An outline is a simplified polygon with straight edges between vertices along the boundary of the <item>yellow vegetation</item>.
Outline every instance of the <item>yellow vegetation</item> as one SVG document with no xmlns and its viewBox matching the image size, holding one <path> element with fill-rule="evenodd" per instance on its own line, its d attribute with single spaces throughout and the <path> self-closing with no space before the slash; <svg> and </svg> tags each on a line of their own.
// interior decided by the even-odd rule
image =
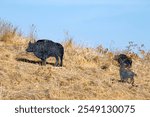
<svg viewBox="0 0 150 117">
<path fill-rule="evenodd" d="M 100 48 L 100 52 L 95 49 L 82 47 L 75 44 L 71 40 L 65 41 L 63 44 L 65 49 L 64 62 L 63 60 L 64 66 L 62 67 L 54 67 L 53 64 L 56 59 L 52 58 L 47 59 L 48 64 L 45 66 L 40 66 L 40 60 L 32 54 L 25 52 L 29 40 L 22 37 L 15 33 L 9 37 L 5 33 L 5 38 L 1 34 L 0 45 L 0 99 L 4 100 L 9 99 L 19 99 L 23 100 L 27 99 L 38 100 L 49 100 L 80 99 L 98 99 L 115 99 L 113 100 L 122 99 L 150 99 L 150 55 L 145 53 L 145 57 L 142 59 L 138 57 L 133 57 L 133 65 L 132 70 L 138 75 L 135 79 L 136 86 L 132 88 L 131 84 L 118 82 L 119 78 L 119 68 L 116 63 L 113 59 L 114 53 L 105 51 L 105 49 Z M 4 41 L 6 37 L 7 41 Z"/>
</svg>

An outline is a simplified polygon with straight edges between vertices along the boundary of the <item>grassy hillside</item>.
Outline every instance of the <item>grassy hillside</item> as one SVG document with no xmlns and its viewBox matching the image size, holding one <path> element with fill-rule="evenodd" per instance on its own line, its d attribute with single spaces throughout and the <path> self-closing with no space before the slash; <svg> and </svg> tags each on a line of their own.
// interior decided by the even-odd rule
<svg viewBox="0 0 150 117">
<path fill-rule="evenodd" d="M 0 99 L 6 100 L 7 99 L 44 99 L 48 100 L 59 99 L 57 100 L 64 99 L 122 99 L 150 99 L 150 54 L 143 51 L 143 59 L 130 53 L 129 56 L 131 56 L 133 60 L 133 65 L 132 70 L 138 75 L 135 79 L 136 86 L 132 88 L 131 84 L 118 82 L 119 78 L 119 68 L 117 64 L 113 59 L 115 53 L 105 51 L 102 47 L 95 49 L 91 48 L 87 48 L 74 44 L 71 39 L 63 42 L 65 50 L 64 61 L 63 60 L 64 66 L 62 67 L 54 67 L 53 64 L 56 60 L 54 58 L 50 58 L 46 61 L 48 62 L 46 66 L 40 66 L 40 60 L 31 53 L 26 53 L 25 50 L 30 39 L 23 37 L 18 31 L 15 27 L 6 23 L 3 27 L 1 22 L 0 29 Z"/>
</svg>

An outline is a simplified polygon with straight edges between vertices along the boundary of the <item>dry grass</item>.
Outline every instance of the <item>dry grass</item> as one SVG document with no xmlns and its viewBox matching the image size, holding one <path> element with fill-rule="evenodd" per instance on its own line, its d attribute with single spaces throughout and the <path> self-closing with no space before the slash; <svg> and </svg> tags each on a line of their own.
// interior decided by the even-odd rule
<svg viewBox="0 0 150 117">
<path fill-rule="evenodd" d="M 0 83 L 0 99 L 4 100 L 9 99 L 26 99 L 39 100 L 68 99 L 116 99 L 150 99 L 150 57 L 149 53 L 144 53 L 144 57 L 142 60 L 138 57 L 133 57 L 133 65 L 132 69 L 137 73 L 138 77 L 135 78 L 135 82 L 138 87 L 131 87 L 131 85 L 126 83 L 122 83 L 118 82 L 119 78 L 119 69 L 116 63 L 113 59 L 114 53 L 108 52 L 100 46 L 99 48 L 95 49 L 82 47 L 75 44 L 70 40 L 64 42 L 63 44 L 65 49 L 64 62 L 64 67 L 55 67 L 51 64 L 55 62 L 56 59 L 50 58 L 46 61 L 48 62 L 47 66 L 40 66 L 39 63 L 40 60 L 33 55 L 25 52 L 25 50 L 29 40 L 24 38 L 20 36 L 15 32 L 10 37 L 6 35 L 6 41 L 2 34 L 0 40 Z"/>
</svg>

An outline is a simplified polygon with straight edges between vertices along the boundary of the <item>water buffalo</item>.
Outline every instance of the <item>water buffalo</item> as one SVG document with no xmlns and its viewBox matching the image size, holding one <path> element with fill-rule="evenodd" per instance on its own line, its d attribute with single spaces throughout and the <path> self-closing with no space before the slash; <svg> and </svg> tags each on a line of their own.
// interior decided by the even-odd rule
<svg viewBox="0 0 150 117">
<path fill-rule="evenodd" d="M 38 41 L 33 43 L 29 42 L 28 45 L 27 49 L 25 50 L 28 52 L 33 52 L 35 56 L 41 59 L 42 61 L 42 65 L 46 65 L 46 59 L 50 57 L 55 57 L 56 59 L 55 67 L 56 66 L 62 66 L 63 64 L 63 60 L 64 50 L 63 46 L 59 43 L 54 42 L 50 40 L 42 39 L 43 40 L 38 40 Z M 60 58 L 60 63 L 59 61 Z"/>
</svg>

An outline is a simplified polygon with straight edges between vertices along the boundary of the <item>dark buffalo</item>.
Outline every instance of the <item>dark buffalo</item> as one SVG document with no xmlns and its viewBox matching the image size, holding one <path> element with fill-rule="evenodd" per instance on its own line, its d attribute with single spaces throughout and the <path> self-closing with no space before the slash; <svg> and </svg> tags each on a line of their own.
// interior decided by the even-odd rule
<svg viewBox="0 0 150 117">
<path fill-rule="evenodd" d="M 120 65 L 123 64 L 125 65 L 123 66 L 130 68 L 132 65 L 132 59 L 128 57 L 128 56 L 124 54 L 119 54 L 121 55 L 115 55 L 114 60 L 116 60 Z"/>
<path fill-rule="evenodd" d="M 63 46 L 59 43 L 56 43 L 50 40 L 47 40 L 43 39 L 41 40 L 36 41 L 38 42 L 33 43 L 29 42 L 28 47 L 26 50 L 28 52 L 33 52 L 35 56 L 41 59 L 42 61 L 42 65 L 46 65 L 46 59 L 50 57 L 55 57 L 56 59 L 55 67 L 56 66 L 62 66 L 63 64 L 63 60 L 64 50 Z M 59 61 L 60 58 L 60 63 Z"/>
<path fill-rule="evenodd" d="M 134 76 L 137 76 L 134 72 L 129 69 L 125 68 L 124 64 L 121 64 L 119 72 L 120 72 L 121 83 L 122 82 L 128 82 L 128 79 L 130 79 L 130 83 L 131 83 L 133 87 L 134 83 Z"/>
</svg>

